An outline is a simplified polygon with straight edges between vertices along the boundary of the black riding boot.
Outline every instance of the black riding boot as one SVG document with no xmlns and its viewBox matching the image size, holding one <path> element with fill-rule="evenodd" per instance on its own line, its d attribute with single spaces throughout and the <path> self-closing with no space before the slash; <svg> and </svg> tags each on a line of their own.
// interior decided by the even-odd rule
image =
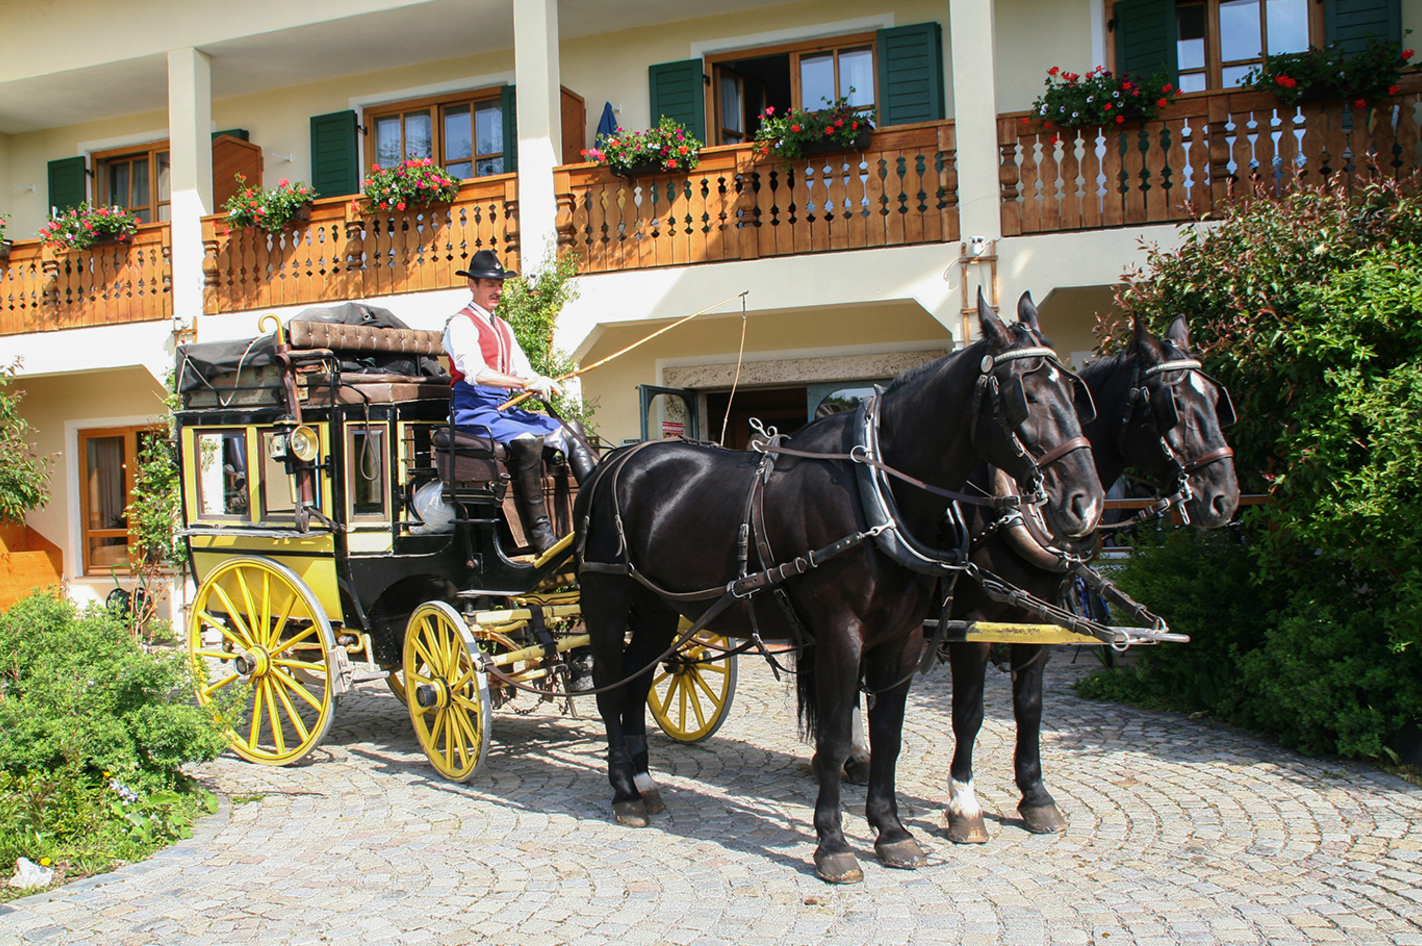
<svg viewBox="0 0 1422 946">
<path fill-rule="evenodd" d="M 566 445 L 565 453 L 576 482 L 580 485 L 586 481 L 599 461 L 596 455 L 592 454 L 577 437 L 566 435 L 564 441 Z M 583 432 L 582 425 L 576 421 L 571 421 L 566 424 L 581 436 Z"/>
<path fill-rule="evenodd" d="M 557 540 L 550 523 L 544 496 L 542 462 L 543 438 L 521 438 L 510 441 L 506 446 L 516 472 L 523 498 L 524 523 L 529 544 L 540 554 L 553 546 Z"/>
</svg>

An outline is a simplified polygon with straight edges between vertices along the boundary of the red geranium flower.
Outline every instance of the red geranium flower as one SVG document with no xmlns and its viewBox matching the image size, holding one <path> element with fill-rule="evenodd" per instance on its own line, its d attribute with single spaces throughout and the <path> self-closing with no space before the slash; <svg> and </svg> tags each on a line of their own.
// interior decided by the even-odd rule
<svg viewBox="0 0 1422 946">
<path fill-rule="evenodd" d="M 1162 98 L 1157 101 L 1157 107 L 1164 107 L 1168 104 L 1168 100 L 1166 98 Z"/>
<path fill-rule="evenodd" d="M 1125 120 L 1123 115 L 1117 115 L 1115 119 L 1116 123 L 1124 123 Z"/>
<path fill-rule="evenodd" d="M 1400 85 L 1393 85 L 1389 87 L 1388 92 L 1389 95 L 1395 95 L 1399 93 L 1400 89 Z"/>
<path fill-rule="evenodd" d="M 1409 60 L 1413 55 L 1414 51 L 1410 49 L 1403 50 L 1401 55 L 1404 60 Z"/>
<path fill-rule="evenodd" d="M 799 124 L 791 124 L 791 131 L 797 133 L 803 130 Z"/>
<path fill-rule="evenodd" d="M 1054 76 L 1059 74 L 1061 68 L 1054 66 L 1048 70 L 1048 74 Z"/>
</svg>

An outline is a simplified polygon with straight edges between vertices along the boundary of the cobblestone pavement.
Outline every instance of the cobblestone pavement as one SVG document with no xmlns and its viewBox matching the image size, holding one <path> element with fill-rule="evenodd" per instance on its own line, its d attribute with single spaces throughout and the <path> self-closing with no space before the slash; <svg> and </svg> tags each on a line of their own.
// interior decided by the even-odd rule
<svg viewBox="0 0 1422 946">
<path fill-rule="evenodd" d="M 401 707 L 379 682 L 363 684 L 343 702 L 331 738 L 306 766 L 272 770 L 224 758 L 199 773 L 231 800 L 189 840 L 145 862 L 0 908 L 0 941 L 99 944 L 318 943 L 675 944 L 961 943 L 965 944 L 1422 943 L 1422 790 L 1363 766 L 1301 757 L 1227 727 L 1075 699 L 1067 683 L 1082 668 L 1061 652 L 1049 670 L 1043 756 L 1050 786 L 1071 823 L 1064 836 L 1029 836 L 1016 818 L 1011 759 L 1013 733 L 1007 679 L 995 673 L 978 758 L 978 794 L 988 812 L 989 845 L 953 846 L 942 835 L 949 752 L 946 674 L 915 687 L 900 765 L 899 801 L 907 823 L 930 849 L 930 864 L 915 872 L 885 870 L 874 858 L 860 787 L 846 790 L 846 829 L 865 867 L 863 885 L 831 888 L 813 877 L 809 748 L 795 739 L 793 692 L 757 662 L 745 659 L 732 715 L 716 737 L 690 748 L 652 738 L 653 759 L 669 809 L 646 830 L 612 823 L 598 722 L 560 717 L 545 707 L 523 716 L 506 709 L 494 715 L 496 747 L 475 785 L 459 787 L 439 780 L 421 756 Z"/>
</svg>

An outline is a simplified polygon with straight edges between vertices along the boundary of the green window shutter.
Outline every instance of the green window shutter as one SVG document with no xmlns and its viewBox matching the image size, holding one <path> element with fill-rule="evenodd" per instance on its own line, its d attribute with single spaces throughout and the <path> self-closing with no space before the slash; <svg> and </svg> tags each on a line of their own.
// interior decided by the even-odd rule
<svg viewBox="0 0 1422 946">
<path fill-rule="evenodd" d="M 879 87 L 876 91 L 879 126 L 886 126 L 945 119 L 942 35 L 941 25 L 937 22 L 927 22 L 877 31 Z"/>
<path fill-rule="evenodd" d="M 1373 40 L 1382 40 L 1399 44 L 1402 39 L 1400 0 L 1324 0 L 1325 29 L 1325 45 L 1336 45 L 1349 53 L 1358 53 L 1367 48 Z"/>
<path fill-rule="evenodd" d="M 651 125 L 655 126 L 662 116 L 668 116 L 683 124 L 693 136 L 706 142 L 705 97 L 702 59 L 692 59 L 683 61 L 653 65 L 649 69 Z"/>
<path fill-rule="evenodd" d="M 514 85 L 505 85 L 501 91 L 501 96 L 504 154 L 504 172 L 509 173 L 517 171 L 518 138 L 516 108 L 516 94 Z"/>
<path fill-rule="evenodd" d="M 62 210 L 77 206 L 87 200 L 86 183 L 86 159 L 82 155 L 48 162 L 48 195 L 50 207 Z"/>
<path fill-rule="evenodd" d="M 230 136 L 245 141 L 249 141 L 249 134 L 248 130 L 239 128 L 213 132 L 211 137 L 214 141 L 218 138 L 224 136 Z"/>
<path fill-rule="evenodd" d="M 312 186 L 320 196 L 331 197 L 357 193 L 360 186 L 360 170 L 357 143 L 357 124 L 355 111 L 349 110 L 311 117 Z"/>
<path fill-rule="evenodd" d="M 1177 34 L 1176 0 L 1117 0 L 1114 6 L 1113 19 L 1116 42 L 1116 73 L 1123 75 L 1132 74 L 1145 78 L 1165 71 L 1171 84 L 1178 81 Z"/>
</svg>

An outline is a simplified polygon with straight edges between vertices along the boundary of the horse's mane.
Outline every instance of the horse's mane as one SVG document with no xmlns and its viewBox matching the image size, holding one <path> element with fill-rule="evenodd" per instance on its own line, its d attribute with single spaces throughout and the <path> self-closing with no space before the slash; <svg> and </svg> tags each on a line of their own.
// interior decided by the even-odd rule
<svg viewBox="0 0 1422 946">
<path fill-rule="evenodd" d="M 939 358 L 907 370 L 894 379 L 885 389 L 885 396 L 894 393 L 904 388 L 916 385 L 927 376 L 934 374 L 965 352 L 970 345 L 963 348 L 950 352 Z M 1021 322 L 1013 322 L 1009 327 L 1018 340 L 1026 338 L 1034 341 L 1038 339 L 1033 337 L 1029 328 Z M 1039 340 L 1050 346 L 1050 340 L 1043 334 Z"/>
</svg>

